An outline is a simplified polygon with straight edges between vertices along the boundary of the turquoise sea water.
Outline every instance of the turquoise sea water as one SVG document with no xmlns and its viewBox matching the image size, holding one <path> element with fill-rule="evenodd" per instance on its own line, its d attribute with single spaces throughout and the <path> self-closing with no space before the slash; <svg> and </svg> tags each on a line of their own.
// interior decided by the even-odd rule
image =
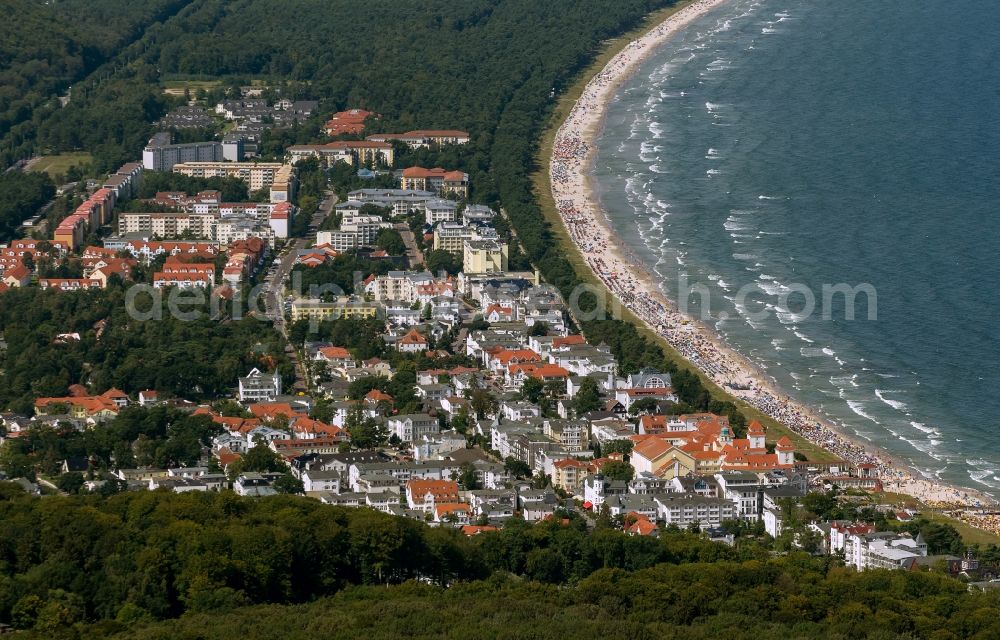
<svg viewBox="0 0 1000 640">
<path fill-rule="evenodd" d="M 614 226 L 635 254 L 661 274 L 666 294 L 676 300 L 679 272 L 710 289 L 708 320 L 730 344 L 760 366 L 787 393 L 826 414 L 833 422 L 909 461 L 931 476 L 998 494 L 1000 489 L 1000 302 L 997 295 L 1000 266 L 1000 42 L 990 26 L 1000 23 L 1000 4 L 958 0 L 952 2 L 732 0 L 686 28 L 662 48 L 624 85 L 610 107 L 594 170 L 602 202 Z M 828 306 L 832 318 L 822 319 L 822 285 L 870 283 L 876 293 L 877 320 L 867 320 L 866 296 L 859 296 L 855 321 L 846 320 L 841 296 Z M 780 295 L 799 283 L 815 292 L 817 311 L 808 318 L 794 316 L 805 304 L 801 293 L 790 294 L 783 309 Z M 748 285 L 757 287 L 740 309 L 735 306 L 739 289 Z M 696 317 L 702 313 L 698 296 L 691 296 L 689 308 Z M 746 314 L 764 309 L 768 317 L 752 320 Z"/>
</svg>

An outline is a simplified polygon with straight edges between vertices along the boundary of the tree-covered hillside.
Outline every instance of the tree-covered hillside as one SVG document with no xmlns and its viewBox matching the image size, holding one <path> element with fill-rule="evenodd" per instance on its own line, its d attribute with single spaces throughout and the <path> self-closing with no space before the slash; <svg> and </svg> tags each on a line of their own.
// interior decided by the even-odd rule
<svg viewBox="0 0 1000 640">
<path fill-rule="evenodd" d="M 198 320 L 185 321 L 170 314 L 164 301 L 161 320 L 139 321 L 132 318 L 127 310 L 125 287 L 119 284 L 105 290 L 95 289 L 69 293 L 33 288 L 14 289 L 4 292 L 0 306 L 0 330 L 6 342 L 6 349 L 0 350 L 0 406 L 27 416 L 32 414 L 35 397 L 65 396 L 70 385 L 83 384 L 98 394 L 115 387 L 132 394 L 144 389 L 155 389 L 171 396 L 213 399 L 234 389 L 238 379 L 254 367 L 275 367 L 291 381 L 294 375 L 284 352 L 284 343 L 271 324 L 253 318 L 217 321 L 210 319 L 209 301 L 186 308 L 201 312 Z M 152 308 L 139 297 L 136 306 L 143 310 Z M 61 334 L 79 334 L 79 339 L 58 339 Z"/>
<path fill-rule="evenodd" d="M 0 484 L 0 619 L 27 631 L 27 638 L 229 639 L 394 638 L 665 638 L 994 638 L 1000 629 L 995 613 L 1000 594 L 969 594 L 962 583 L 937 573 L 872 571 L 859 573 L 841 567 L 834 559 L 795 553 L 778 558 L 752 540 L 732 548 L 681 531 L 663 531 L 659 539 L 628 536 L 604 524 L 590 530 L 578 516 L 531 525 L 514 520 L 501 531 L 466 537 L 453 528 L 437 528 L 368 510 L 331 507 L 310 499 L 291 497 L 248 499 L 229 493 L 132 492 L 108 497 L 33 498 L 11 485 Z"/>
<path fill-rule="evenodd" d="M 254 0 L 196 0 L 170 19 L 148 28 L 142 38 L 121 50 L 116 61 L 74 88 L 73 101 L 40 122 L 38 146 L 60 150 L 82 148 L 94 153 L 99 168 L 111 168 L 123 159 L 136 157 L 150 125 L 169 106 L 159 87 L 161 77 L 180 74 L 233 80 L 254 78 L 297 83 L 291 96 L 320 99 L 326 112 L 346 107 L 366 107 L 383 114 L 382 127 L 404 129 L 452 126 L 473 132 L 476 147 L 488 153 L 504 125 L 504 112 L 527 96 L 547 102 L 552 88 L 559 89 L 594 52 L 601 41 L 637 24 L 649 11 L 671 3 L 666 0 L 624 0 L 610 4 L 598 0 L 534 2 L 529 0 L 389 1 L 357 3 L 304 0 L 277 3 Z M 531 104 L 536 127 L 544 116 Z"/>
<path fill-rule="evenodd" d="M 47 2 L 32 0 L 5 0 L 0 6 L 0 20 L 4 26 L 0 31 L 0 160 L 5 165 L 29 155 L 35 148 L 34 139 L 37 126 L 59 107 L 56 97 L 65 94 L 71 85 L 119 54 L 123 47 L 139 38 L 150 24 L 169 18 L 192 0 L 145 0 L 141 2 L 122 2 L 118 0 L 58 0 Z"/>
</svg>

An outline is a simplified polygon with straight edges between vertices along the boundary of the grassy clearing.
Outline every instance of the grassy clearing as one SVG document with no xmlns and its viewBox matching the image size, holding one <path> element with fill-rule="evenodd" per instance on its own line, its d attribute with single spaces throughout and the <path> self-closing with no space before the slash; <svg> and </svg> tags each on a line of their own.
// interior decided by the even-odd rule
<svg viewBox="0 0 1000 640">
<path fill-rule="evenodd" d="M 185 90 L 189 90 L 193 95 L 198 89 L 203 89 L 207 91 L 221 86 L 222 80 L 167 80 L 163 82 L 164 89 L 164 93 L 171 95 L 180 96 L 184 95 Z"/>
<path fill-rule="evenodd" d="M 996 534 L 974 527 L 960 520 L 955 519 L 938 512 L 929 510 L 925 510 L 920 513 L 929 520 L 950 524 L 956 529 L 966 544 L 974 544 L 987 545 L 989 544 L 1000 545 L 1000 537 Z"/>
<path fill-rule="evenodd" d="M 913 509 L 929 520 L 949 524 L 957 530 L 966 544 L 975 544 L 986 545 L 991 544 L 1000 545 L 1000 535 L 974 527 L 960 520 L 928 507 L 912 496 L 889 492 L 884 492 L 880 494 L 870 494 L 874 502 L 881 504 L 888 504 Z"/>
<path fill-rule="evenodd" d="M 32 163 L 29 169 L 31 171 L 48 173 L 54 180 L 59 176 L 64 176 L 71 166 L 85 166 L 91 164 L 93 159 L 90 153 L 84 152 L 70 152 L 54 155 L 44 156 Z"/>
<path fill-rule="evenodd" d="M 603 289 L 603 284 L 593 273 L 571 240 L 561 220 L 552 197 L 549 176 L 549 162 L 557 129 L 567 116 L 591 77 L 595 75 L 620 51 L 630 42 L 636 39 L 690 3 L 686 1 L 654 13 L 638 28 L 617 38 L 607 41 L 602 52 L 595 60 L 562 95 L 552 113 L 540 142 L 536 165 L 540 169 L 532 175 L 535 194 L 560 246 L 582 281 Z M 787 434 L 795 443 L 796 449 L 812 461 L 827 461 L 838 460 L 837 456 L 820 448 L 754 408 L 733 397 L 681 357 L 664 339 L 648 329 L 644 323 L 627 309 L 622 309 L 622 319 L 637 326 L 644 335 L 658 342 L 668 356 L 697 374 L 715 397 L 733 401 L 749 419 L 757 419 L 768 429 L 770 439 L 775 440 Z"/>
</svg>

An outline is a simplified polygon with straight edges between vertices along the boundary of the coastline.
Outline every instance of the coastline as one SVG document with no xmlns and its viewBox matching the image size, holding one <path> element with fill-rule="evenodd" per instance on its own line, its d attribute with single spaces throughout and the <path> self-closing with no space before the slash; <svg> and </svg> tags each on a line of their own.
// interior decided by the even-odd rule
<svg viewBox="0 0 1000 640">
<path fill-rule="evenodd" d="M 816 446 L 851 463 L 875 465 L 887 491 L 909 495 L 925 503 L 951 509 L 977 508 L 996 503 L 992 497 L 974 490 L 924 479 L 919 472 L 880 449 L 847 436 L 809 409 L 791 399 L 708 327 L 680 314 L 656 284 L 646 267 L 632 255 L 614 232 L 597 196 L 592 171 L 596 153 L 596 141 L 602 134 L 607 107 L 618 89 L 655 50 L 691 21 L 724 4 L 726 0 L 697 0 L 669 14 L 665 19 L 622 48 L 587 84 L 556 132 L 548 162 L 549 186 L 561 223 L 585 263 L 621 305 L 631 311 L 644 325 L 725 392 L 768 416 Z M 730 388 L 727 383 L 750 387 L 745 390 Z"/>
</svg>

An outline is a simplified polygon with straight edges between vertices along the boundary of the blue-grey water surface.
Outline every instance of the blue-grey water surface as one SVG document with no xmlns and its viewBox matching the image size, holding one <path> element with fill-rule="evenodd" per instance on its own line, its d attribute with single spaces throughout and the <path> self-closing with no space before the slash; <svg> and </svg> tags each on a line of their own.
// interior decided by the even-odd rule
<svg viewBox="0 0 1000 640">
<path fill-rule="evenodd" d="M 666 294 L 676 299 L 679 270 L 711 290 L 711 324 L 737 349 L 767 371 L 783 390 L 854 432 L 941 479 L 988 491 L 1000 489 L 1000 383 L 997 279 L 1000 274 L 1000 170 L 1000 41 L 992 27 L 1000 23 L 1000 3 L 956 0 L 952 2 L 733 0 L 688 26 L 661 49 L 623 86 L 610 108 L 594 171 L 604 207 L 627 245 L 662 276 Z M 853 321 L 846 321 L 842 295 L 834 298 L 830 321 L 822 318 L 822 285 L 869 283 L 877 293 L 877 319 L 869 322 L 863 294 Z M 816 292 L 817 311 L 806 320 L 781 311 L 779 295 L 796 282 Z M 759 288 L 741 311 L 733 306 L 739 288 L 756 283 Z M 771 305 L 767 319 L 750 321 L 744 314 Z M 802 309 L 802 295 L 788 297 L 789 311 Z M 697 296 L 690 296 L 692 313 L 701 314 Z"/>
</svg>

